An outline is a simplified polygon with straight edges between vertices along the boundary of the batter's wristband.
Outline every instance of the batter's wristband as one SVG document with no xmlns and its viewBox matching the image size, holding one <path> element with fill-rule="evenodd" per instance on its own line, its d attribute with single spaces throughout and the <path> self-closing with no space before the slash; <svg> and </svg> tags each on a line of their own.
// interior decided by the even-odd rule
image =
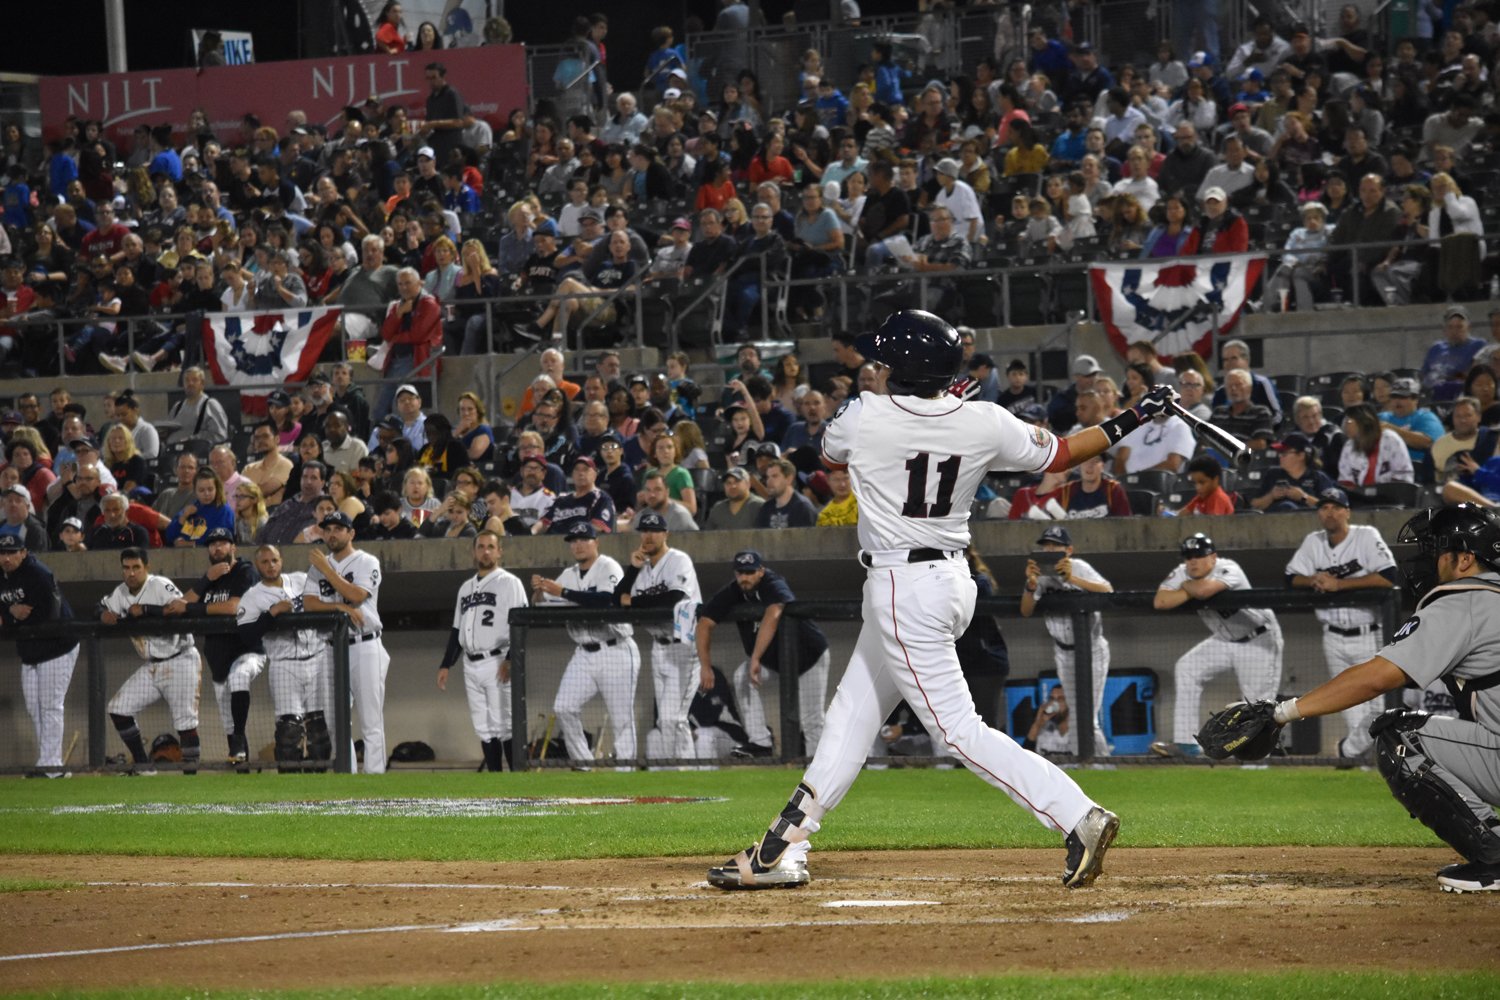
<svg viewBox="0 0 1500 1000">
<path fill-rule="evenodd" d="M 1111 445 L 1117 444 L 1126 436 L 1142 425 L 1143 419 L 1139 411 L 1133 407 L 1124 411 L 1117 416 L 1105 421 L 1098 426 L 1105 433 Z"/>
</svg>

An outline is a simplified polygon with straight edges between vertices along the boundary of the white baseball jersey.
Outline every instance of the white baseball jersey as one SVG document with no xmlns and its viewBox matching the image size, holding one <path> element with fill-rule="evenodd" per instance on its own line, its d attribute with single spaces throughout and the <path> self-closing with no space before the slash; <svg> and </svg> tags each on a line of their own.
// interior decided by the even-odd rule
<svg viewBox="0 0 1500 1000">
<path fill-rule="evenodd" d="M 306 573 L 283 573 L 278 586 L 261 581 L 254 585 L 241 597 L 235 620 L 239 626 L 254 624 L 275 605 L 284 601 L 290 602 L 293 612 L 303 612 L 303 597 L 306 586 Z M 266 632 L 260 641 L 268 658 L 274 661 L 305 660 L 327 646 L 327 640 L 315 629 L 280 629 Z"/>
<path fill-rule="evenodd" d="M 168 578 L 149 573 L 139 592 L 133 594 L 123 582 L 101 601 L 101 607 L 124 619 L 128 619 L 131 606 L 162 607 L 184 596 L 178 587 Z M 131 639 L 139 655 L 151 661 L 161 661 L 184 651 L 194 645 L 191 634 L 136 636 Z"/>
<path fill-rule="evenodd" d="M 1345 538 L 1336 546 L 1330 546 L 1326 531 L 1320 530 L 1309 533 L 1286 566 L 1285 574 L 1311 577 L 1320 572 L 1326 572 L 1340 580 L 1392 570 L 1396 564 L 1391 552 L 1376 528 L 1366 525 L 1351 525 Z M 1376 608 L 1365 607 L 1316 608 L 1315 615 L 1320 622 L 1340 628 L 1355 628 L 1377 623 Z"/>
<path fill-rule="evenodd" d="M 528 495 L 513 487 L 510 491 L 510 501 L 513 514 L 529 528 L 547 515 L 556 499 L 556 494 L 544 487 Z"/>
<path fill-rule="evenodd" d="M 555 580 L 565 590 L 595 593 L 612 593 L 623 577 L 623 570 L 619 562 L 606 555 L 599 555 L 585 574 L 581 572 L 577 563 L 565 568 Z M 633 637 L 633 626 L 628 624 L 576 623 L 570 621 L 566 629 L 575 643 L 606 642 L 615 639 L 629 639 Z M 572 606 L 572 602 L 560 597 L 555 598 L 549 596 L 544 603 Z"/>
<path fill-rule="evenodd" d="M 363 619 L 363 625 L 355 629 L 351 624 L 351 635 L 379 632 L 382 628 L 377 607 L 381 572 L 379 562 L 370 552 L 347 549 L 343 559 L 335 559 L 330 552 L 328 557 L 336 573 L 344 579 L 365 590 L 369 597 L 358 607 Z M 314 596 L 329 604 L 349 604 L 316 567 L 309 567 L 303 592 L 304 596 Z"/>
<path fill-rule="evenodd" d="M 454 611 L 453 628 L 458 631 L 460 644 L 467 654 L 487 654 L 499 649 L 502 658 L 508 655 L 510 643 L 509 611 L 515 607 L 528 607 L 527 593 L 521 580 L 509 571 L 498 567 L 484 576 L 476 575 L 466 580 L 459 590 Z"/>
<path fill-rule="evenodd" d="M 958 551 L 970 544 L 969 513 L 976 491 L 989 471 L 1039 472 L 1054 459 L 1058 443 L 1050 431 L 1023 423 L 1007 410 L 991 403 L 959 400 L 947 395 L 934 399 L 864 393 L 845 402 L 825 430 L 823 452 L 833 462 L 847 464 L 860 510 L 858 530 L 861 548 L 872 552 L 927 548 Z"/>
<path fill-rule="evenodd" d="M 1130 449 L 1125 470 L 1127 474 L 1151 469 L 1165 461 L 1173 454 L 1183 457 L 1184 464 L 1193 454 L 1196 447 L 1191 428 L 1178 417 L 1170 417 L 1163 421 L 1148 421 L 1120 441 L 1118 447 Z"/>
<path fill-rule="evenodd" d="M 649 558 L 641 568 L 631 588 L 632 597 L 654 595 L 676 590 L 681 591 L 694 603 L 702 603 L 702 598 L 694 564 L 685 551 L 670 547 L 654 565 Z M 649 626 L 645 629 L 651 636 L 672 637 L 672 625 Z"/>
<path fill-rule="evenodd" d="M 1247 608 L 1230 611 L 1223 611 L 1204 608 L 1197 613 L 1217 639 L 1234 642 L 1251 637 L 1259 628 L 1275 626 L 1276 622 L 1274 613 L 1268 609 Z M 1232 591 L 1252 589 L 1248 578 L 1236 562 L 1221 555 L 1216 560 L 1214 567 L 1204 579 L 1223 581 Z M 1178 565 L 1158 589 L 1179 590 L 1188 578 L 1185 563 Z"/>
<path fill-rule="evenodd" d="M 1055 613 L 1042 615 L 1046 629 L 1056 642 L 1068 645 L 1074 645 L 1072 613 Z M 1043 574 L 1038 577 L 1035 598 L 1039 601 L 1048 593 L 1083 592 L 1081 588 L 1053 576 Z M 1070 557 L 1073 578 L 1096 584 L 1106 584 L 1107 580 L 1087 562 L 1076 557 Z M 1102 616 L 1098 611 L 1090 613 L 1091 624 L 1090 629 L 1091 641 L 1097 641 L 1102 635 Z"/>
<path fill-rule="evenodd" d="M 1346 442 L 1341 452 L 1338 464 L 1338 481 L 1363 485 L 1369 482 L 1415 482 L 1415 474 L 1408 447 L 1394 431 L 1386 428 L 1382 432 L 1374 462 L 1376 467 L 1374 478 L 1370 478 L 1371 458 L 1361 450 L 1353 439 Z"/>
</svg>

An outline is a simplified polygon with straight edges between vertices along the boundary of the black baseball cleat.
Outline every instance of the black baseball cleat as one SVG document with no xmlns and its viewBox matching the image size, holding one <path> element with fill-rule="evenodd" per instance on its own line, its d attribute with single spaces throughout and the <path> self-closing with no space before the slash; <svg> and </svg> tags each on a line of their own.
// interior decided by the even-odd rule
<svg viewBox="0 0 1500 1000">
<path fill-rule="evenodd" d="M 720 865 L 709 869 L 707 879 L 710 885 L 725 890 L 792 888 L 808 884 L 811 880 L 806 860 L 806 844 L 792 845 L 769 835 L 759 843 L 755 844 Z M 767 856 L 776 848 L 780 849 L 773 858 Z"/>
<path fill-rule="evenodd" d="M 731 757 L 739 759 L 769 758 L 775 754 L 772 747 L 762 745 L 754 743 L 745 743 L 735 746 L 730 753 Z"/>
<path fill-rule="evenodd" d="M 1065 886 L 1070 889 L 1089 885 L 1102 873 L 1105 854 L 1118 833 L 1120 823 L 1118 815 L 1094 805 L 1066 839 L 1067 857 L 1062 879 Z"/>
<path fill-rule="evenodd" d="M 1446 866 L 1437 872 L 1438 883 L 1443 891 L 1456 893 L 1500 891 L 1500 864 L 1491 863 L 1487 864 L 1468 862 Z"/>
</svg>

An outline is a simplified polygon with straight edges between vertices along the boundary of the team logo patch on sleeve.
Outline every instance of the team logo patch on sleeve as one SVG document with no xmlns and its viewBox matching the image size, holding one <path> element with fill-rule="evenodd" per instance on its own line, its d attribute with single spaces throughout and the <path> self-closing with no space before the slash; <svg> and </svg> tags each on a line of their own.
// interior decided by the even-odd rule
<svg viewBox="0 0 1500 1000">
<path fill-rule="evenodd" d="M 1398 642 L 1410 636 L 1416 632 L 1420 626 L 1420 616 L 1412 616 L 1396 629 L 1392 637 L 1392 642 Z"/>
<path fill-rule="evenodd" d="M 1050 435 L 1048 431 L 1041 427 L 1037 426 L 1032 426 L 1029 431 L 1031 439 L 1038 448 L 1046 448 Z"/>
</svg>

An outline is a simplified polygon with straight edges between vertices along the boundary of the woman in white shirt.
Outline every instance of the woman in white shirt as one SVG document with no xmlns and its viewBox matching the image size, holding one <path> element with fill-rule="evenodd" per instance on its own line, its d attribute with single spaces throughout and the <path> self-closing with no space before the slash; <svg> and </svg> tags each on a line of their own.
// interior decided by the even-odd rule
<svg viewBox="0 0 1500 1000">
<path fill-rule="evenodd" d="M 1346 411 L 1343 428 L 1347 438 L 1338 462 L 1338 479 L 1342 485 L 1353 487 L 1393 482 L 1415 482 L 1415 473 L 1407 445 L 1395 432 L 1383 426 L 1373 405 L 1360 402 Z"/>
<path fill-rule="evenodd" d="M 1183 98 L 1172 102 L 1167 109 L 1165 128 L 1172 129 L 1185 120 L 1196 126 L 1201 134 L 1210 134 L 1217 123 L 1218 110 L 1215 102 L 1207 97 L 1202 81 L 1197 78 L 1189 79 Z"/>
<path fill-rule="evenodd" d="M 223 312 L 245 312 L 253 309 L 254 291 L 246 271 L 237 263 L 229 262 L 221 273 L 227 285 L 221 295 Z"/>
<path fill-rule="evenodd" d="M 1130 149 L 1126 159 L 1127 176 L 1116 183 L 1113 189 L 1115 194 L 1131 194 L 1136 198 L 1142 211 L 1148 213 L 1159 199 L 1159 191 L 1156 181 L 1149 176 L 1151 153 L 1142 147 L 1136 146 Z"/>
<path fill-rule="evenodd" d="M 1445 235 L 1467 233 L 1480 237 L 1484 230 L 1479 208 L 1474 198 L 1464 195 L 1452 176 L 1444 171 L 1431 176 L 1430 185 L 1433 202 L 1428 214 L 1426 238 L 1436 241 Z M 1482 239 L 1479 244 L 1479 258 L 1483 258 L 1486 252 L 1485 245 Z M 1443 232 L 1443 219 L 1446 214 L 1449 224 L 1448 232 Z"/>
<path fill-rule="evenodd" d="M 841 227 L 846 237 L 853 237 L 866 200 L 867 180 L 863 172 L 856 171 L 848 176 L 844 182 L 848 192 L 848 197 L 840 197 L 840 185 L 834 181 L 825 186 L 825 201 L 839 218 Z"/>
<path fill-rule="evenodd" d="M 455 284 L 461 271 L 458 261 L 457 247 L 446 235 L 437 238 L 433 243 L 432 250 L 436 265 L 433 270 L 427 273 L 423 282 L 424 290 L 446 307 L 454 301 Z"/>
</svg>

